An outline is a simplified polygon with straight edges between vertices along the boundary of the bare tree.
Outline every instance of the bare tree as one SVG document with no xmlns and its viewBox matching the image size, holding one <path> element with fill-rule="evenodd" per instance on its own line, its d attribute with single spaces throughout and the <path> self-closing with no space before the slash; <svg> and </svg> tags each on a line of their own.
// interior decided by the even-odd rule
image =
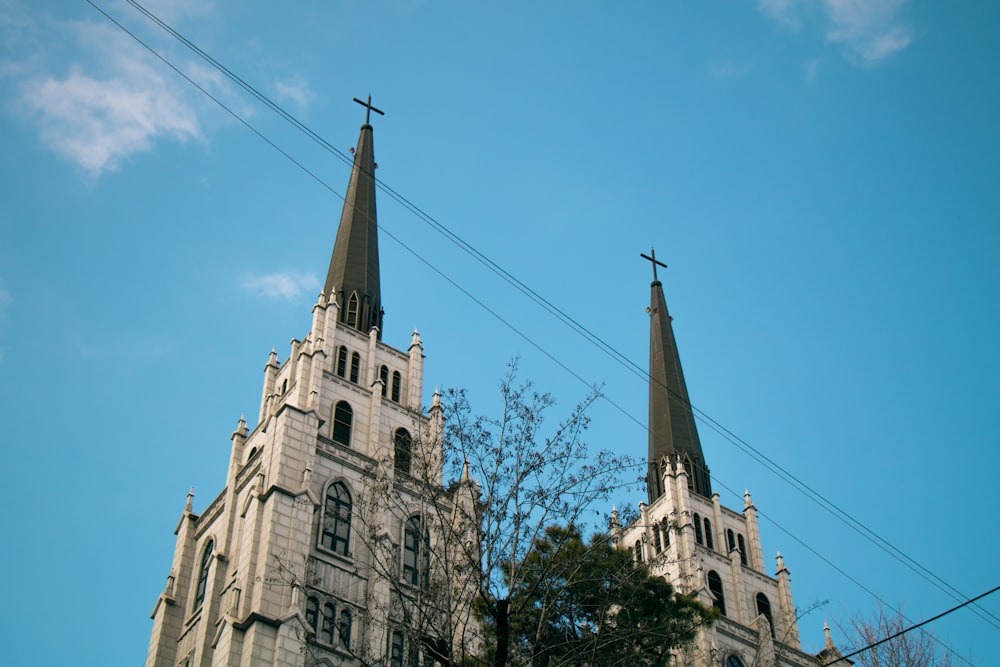
<svg viewBox="0 0 1000 667">
<path fill-rule="evenodd" d="M 523 584 L 525 560 L 535 542 L 543 538 L 549 526 L 580 526 L 595 502 L 602 501 L 638 468 L 630 459 L 606 451 L 590 454 L 582 438 L 588 424 L 587 410 L 598 395 L 591 394 L 554 426 L 547 420 L 556 400 L 518 379 L 514 362 L 499 382 L 501 405 L 498 417 L 475 416 L 464 390 L 448 390 L 432 407 L 428 426 L 418 428 L 411 442 L 397 443 L 392 461 L 381 461 L 359 507 L 360 534 L 370 549 L 374 567 L 389 590 L 373 597 L 386 605 L 385 616 L 407 636 L 406 662 L 390 645 L 386 659 L 391 664 L 418 664 L 414 647 L 420 646 L 420 658 L 445 665 L 482 664 L 508 665 L 511 657 L 511 619 L 525 612 L 526 598 L 511 594 Z M 445 487 L 443 479 L 456 480 Z"/>
<path fill-rule="evenodd" d="M 901 612 L 890 613 L 880 606 L 873 617 L 854 616 L 846 625 L 841 625 L 841 631 L 854 638 L 854 644 L 859 649 L 871 646 L 851 658 L 859 667 L 948 667 L 952 665 L 953 651 L 927 631 L 921 628 L 903 633 L 908 624 Z"/>
</svg>

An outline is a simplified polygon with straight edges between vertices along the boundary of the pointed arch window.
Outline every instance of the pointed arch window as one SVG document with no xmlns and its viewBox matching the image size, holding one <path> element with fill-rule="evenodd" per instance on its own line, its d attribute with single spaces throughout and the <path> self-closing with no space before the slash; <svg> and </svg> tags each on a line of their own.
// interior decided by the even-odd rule
<svg viewBox="0 0 1000 667">
<path fill-rule="evenodd" d="M 668 521 L 665 517 L 661 522 L 660 527 L 663 538 L 664 548 L 670 547 L 670 536 L 669 525 Z"/>
<path fill-rule="evenodd" d="M 353 411 L 350 405 L 345 401 L 340 401 L 335 406 L 332 438 L 334 442 L 350 447 L 351 434 L 353 417 Z"/>
<path fill-rule="evenodd" d="M 686 473 L 687 482 L 687 486 L 689 490 L 695 490 L 695 473 L 694 468 L 689 457 L 685 456 L 684 459 L 684 465 Z"/>
<path fill-rule="evenodd" d="M 411 469 L 412 449 L 412 438 L 406 429 L 398 428 L 394 433 L 394 470 L 399 473 L 410 474 Z"/>
<path fill-rule="evenodd" d="M 321 535 L 321 546 L 334 552 L 345 556 L 349 554 L 349 548 L 352 513 L 352 499 L 349 491 L 343 482 L 335 482 L 329 486 L 325 497 Z"/>
<path fill-rule="evenodd" d="M 663 549 L 662 545 L 660 532 L 658 524 L 654 524 L 652 530 L 654 538 L 654 546 L 656 554 L 661 554 Z"/>
<path fill-rule="evenodd" d="M 707 577 L 709 590 L 714 598 L 713 602 L 713 606 L 717 608 L 724 617 L 726 614 L 725 597 L 721 578 L 717 572 L 713 570 L 708 572 Z"/>
<path fill-rule="evenodd" d="M 346 313 L 346 323 L 350 326 L 358 328 L 359 300 L 357 292 L 353 292 L 349 298 Z"/>
<path fill-rule="evenodd" d="M 693 523 L 694 525 L 696 542 L 699 544 L 703 544 L 704 543 L 702 531 L 702 527 L 701 518 L 699 514 L 695 513 L 693 516 Z"/>
<path fill-rule="evenodd" d="M 352 615 L 349 609 L 342 609 L 339 622 L 338 631 L 338 643 L 341 648 L 349 649 L 350 645 L 352 626 Z"/>
<path fill-rule="evenodd" d="M 346 346 L 339 346 L 338 351 L 336 373 L 340 378 L 345 378 L 347 370 L 348 351 Z"/>
<path fill-rule="evenodd" d="M 732 552 L 736 548 L 735 537 L 734 532 L 730 529 L 726 530 L 727 551 Z"/>
<path fill-rule="evenodd" d="M 742 534 L 737 534 L 737 542 L 740 553 L 740 559 L 742 565 L 747 566 L 748 562 L 744 538 Z"/>
<path fill-rule="evenodd" d="M 389 375 L 387 366 L 383 365 L 380 368 L 380 379 L 382 384 L 381 389 L 381 395 L 384 399 L 387 396 L 388 388 Z"/>
<path fill-rule="evenodd" d="M 430 539 L 428 528 L 422 526 L 421 516 L 413 516 L 406 521 L 404 532 L 403 557 L 402 569 L 403 581 L 414 586 L 419 585 L 425 588 L 429 583 L 429 573 Z"/>
<path fill-rule="evenodd" d="M 350 382 L 356 383 L 359 381 L 360 365 L 360 354 L 354 351 L 351 355 L 350 378 Z"/>
<path fill-rule="evenodd" d="M 390 667 L 403 667 L 404 655 L 404 637 L 401 631 L 396 630 L 391 632 L 389 644 L 389 663 Z"/>
<path fill-rule="evenodd" d="M 764 593 L 757 593 L 755 598 L 757 613 L 766 617 L 771 628 L 772 637 L 775 637 L 775 631 L 771 608 L 770 602 Z"/>
<path fill-rule="evenodd" d="M 400 401 L 401 383 L 401 375 L 398 371 L 394 371 L 392 375 L 392 383 L 391 396 L 393 401 L 398 403 Z"/>
<path fill-rule="evenodd" d="M 706 546 L 710 549 L 714 549 L 714 540 L 713 536 L 712 527 L 710 520 L 706 517 L 704 520 L 705 538 L 705 542 Z"/>
<path fill-rule="evenodd" d="M 194 601 L 193 609 L 197 609 L 203 604 L 206 594 L 211 564 L 212 553 L 214 546 L 214 542 L 209 540 L 205 547 L 200 564 L 199 573 Z"/>
<path fill-rule="evenodd" d="M 314 630 L 318 627 L 320 602 L 318 598 L 314 596 L 307 597 L 305 616 L 306 623 L 311 626 Z"/>
<path fill-rule="evenodd" d="M 333 603 L 327 601 L 323 606 L 322 624 L 319 635 L 320 641 L 332 645 L 334 642 L 336 623 L 336 610 Z"/>
</svg>

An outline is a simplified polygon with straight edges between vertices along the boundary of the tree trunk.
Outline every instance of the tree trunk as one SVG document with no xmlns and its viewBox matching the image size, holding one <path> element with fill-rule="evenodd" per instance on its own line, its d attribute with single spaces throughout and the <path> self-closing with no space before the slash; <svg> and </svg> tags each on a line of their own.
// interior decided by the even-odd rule
<svg viewBox="0 0 1000 667">
<path fill-rule="evenodd" d="M 510 633 L 509 620 L 509 599 L 504 599 L 497 602 L 496 626 L 497 636 L 497 643 L 494 663 L 494 667 L 506 667 L 508 659 Z"/>
</svg>

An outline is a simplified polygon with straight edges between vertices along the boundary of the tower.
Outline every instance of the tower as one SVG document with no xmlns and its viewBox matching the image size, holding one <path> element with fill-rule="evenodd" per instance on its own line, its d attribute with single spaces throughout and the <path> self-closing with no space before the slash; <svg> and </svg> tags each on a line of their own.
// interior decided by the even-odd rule
<svg viewBox="0 0 1000 667">
<path fill-rule="evenodd" d="M 653 264 L 649 313 L 650 335 L 648 471 L 647 477 L 648 503 L 640 503 L 637 519 L 622 527 L 613 512 L 611 530 L 614 543 L 633 552 L 636 561 L 647 566 L 652 574 L 665 577 L 678 593 L 697 597 L 703 604 L 716 607 L 720 615 L 712 627 L 702 630 L 694 644 L 678 652 L 675 664 L 687 667 L 744 667 L 811 666 L 826 664 L 840 656 L 830 642 L 819 656 L 802 653 L 788 570 L 779 552 L 773 576 L 768 574 L 758 530 L 757 511 L 747 490 L 742 508 L 736 510 L 721 505 L 719 494 L 712 492 L 709 469 L 701 447 L 662 286 L 657 274 L 657 266 L 667 267 L 652 254 L 642 256 Z"/>
<path fill-rule="evenodd" d="M 383 321 L 378 256 L 372 113 L 370 96 L 366 107 L 326 281 L 312 310 L 311 327 L 302 340 L 294 340 L 283 363 L 273 349 L 265 364 L 258 420 L 252 430 L 242 417 L 234 430 L 224 489 L 200 512 L 195 514 L 190 492 L 176 529 L 176 545 L 165 588 L 156 599 L 146 667 L 257 665 L 306 665 L 415 664 L 436 653 L 457 657 L 477 640 L 461 581 L 440 581 L 434 566 L 449 549 L 436 525 L 465 520 L 474 511 L 472 482 L 465 477 L 444 490 L 441 455 L 442 410 L 437 394 L 427 412 L 422 409 L 424 356 L 420 335 L 414 330 L 407 350 L 395 349 L 380 340 Z M 449 605 L 426 603 L 433 586 L 447 587 Z M 449 637 L 469 637 L 448 645 L 436 640 L 432 629 L 449 626 Z M 468 625 L 468 634 L 453 630 Z"/>
</svg>

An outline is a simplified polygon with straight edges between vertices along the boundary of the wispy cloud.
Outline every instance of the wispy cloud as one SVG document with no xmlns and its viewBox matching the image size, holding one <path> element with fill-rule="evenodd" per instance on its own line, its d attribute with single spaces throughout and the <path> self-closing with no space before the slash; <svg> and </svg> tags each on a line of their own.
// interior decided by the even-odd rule
<svg viewBox="0 0 1000 667">
<path fill-rule="evenodd" d="M 775 20 L 793 29 L 798 29 L 801 24 L 801 20 L 799 16 L 800 5 L 807 0 L 758 0 L 757 6 L 760 11 Z"/>
<path fill-rule="evenodd" d="M 271 298 L 294 300 L 304 294 L 317 293 L 320 287 L 319 281 L 314 275 L 278 272 L 260 275 L 246 275 L 241 278 L 240 283 L 241 288 L 254 294 Z"/>
<path fill-rule="evenodd" d="M 183 141 L 201 136 L 196 114 L 172 93 L 161 77 L 147 67 L 145 79 L 122 77 L 97 79 L 74 70 L 62 79 L 48 77 L 26 82 L 22 87 L 22 100 L 35 116 L 41 138 L 49 148 L 94 174 L 116 169 L 125 158 L 151 149 L 153 140 L 160 137 L 168 137 Z M 132 66 L 133 73 L 138 73 L 142 66 Z"/>
<path fill-rule="evenodd" d="M 908 0 L 758 0 L 758 10 L 781 24 L 794 30 L 800 30 L 812 17 L 821 16 L 825 41 L 843 48 L 845 56 L 856 62 L 874 63 L 905 49 L 912 41 L 912 33 L 905 20 L 904 13 Z"/>
<path fill-rule="evenodd" d="M 16 107 L 35 127 L 41 140 L 46 147 L 95 176 L 118 168 L 131 156 L 152 150 L 158 141 L 169 140 L 183 142 L 204 137 L 195 93 L 128 36 L 110 24 L 92 21 L 58 21 L 44 15 L 30 16 L 14 2 L 7 4 L 7 13 L 0 23 L 0 38 L 16 40 L 19 46 L 16 57 L 6 59 L 0 67 L 0 74 L 16 81 L 18 93 Z M 181 10 L 196 11 L 196 3 L 185 1 L 171 4 L 170 17 L 177 18 Z"/>
<path fill-rule="evenodd" d="M 308 83 L 302 76 L 296 74 L 285 80 L 278 80 L 274 83 L 278 102 L 290 101 L 297 105 L 300 109 L 304 109 L 311 103 L 315 96 Z"/>
<path fill-rule="evenodd" d="M 901 23 L 900 14 L 907 0 L 823 0 L 830 19 L 830 26 L 827 32 L 827 40 L 833 43 L 843 44 L 851 53 L 871 62 L 880 60 L 909 46 L 912 38 L 908 28 Z"/>
</svg>

